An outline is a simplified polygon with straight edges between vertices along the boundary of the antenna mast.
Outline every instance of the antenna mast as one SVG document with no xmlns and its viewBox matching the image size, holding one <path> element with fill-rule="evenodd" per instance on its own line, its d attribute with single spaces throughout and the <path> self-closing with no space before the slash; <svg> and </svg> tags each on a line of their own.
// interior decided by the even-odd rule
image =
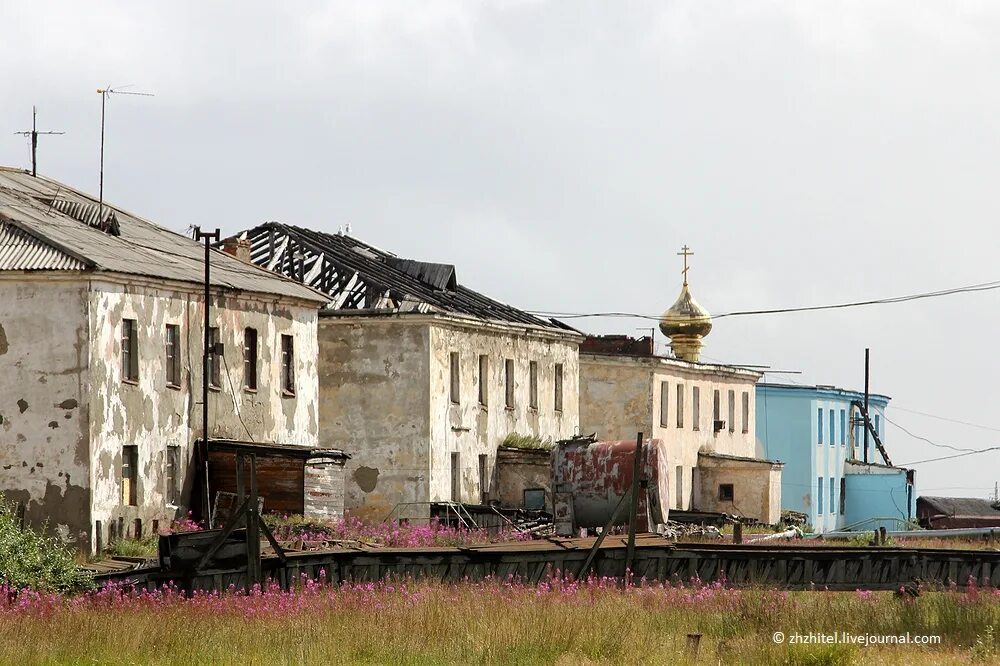
<svg viewBox="0 0 1000 666">
<path fill-rule="evenodd" d="M 105 110 L 106 102 L 112 94 L 140 96 L 156 96 L 152 93 L 131 91 L 122 90 L 130 86 L 123 86 L 116 89 L 109 86 L 102 89 L 97 89 L 97 93 L 101 94 L 101 133 L 100 156 L 99 193 L 99 219 L 103 219 L 103 178 L 104 156 L 105 132 Z"/>
<path fill-rule="evenodd" d="M 37 148 L 39 135 L 61 135 L 66 133 L 61 131 L 43 131 L 39 132 L 37 129 L 37 107 L 33 105 L 32 116 L 32 129 L 28 131 L 15 132 L 15 134 L 30 137 L 31 152 L 32 172 L 33 177 L 37 177 Z"/>
</svg>

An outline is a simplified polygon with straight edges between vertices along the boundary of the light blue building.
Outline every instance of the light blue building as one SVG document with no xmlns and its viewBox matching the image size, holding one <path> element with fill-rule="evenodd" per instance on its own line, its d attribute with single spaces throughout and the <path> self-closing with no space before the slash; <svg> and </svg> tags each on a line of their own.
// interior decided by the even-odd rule
<svg viewBox="0 0 1000 666">
<path fill-rule="evenodd" d="M 845 528 L 869 530 L 882 526 L 898 530 L 916 514 L 912 470 L 891 466 L 876 442 L 876 433 L 884 448 L 884 412 L 891 398 L 876 394 L 869 394 L 869 427 L 866 452 L 863 410 L 864 394 L 828 386 L 796 386 L 759 383 L 756 388 L 756 437 L 764 458 L 785 462 L 781 482 L 782 508 L 804 513 L 814 532 L 825 532 Z"/>
</svg>

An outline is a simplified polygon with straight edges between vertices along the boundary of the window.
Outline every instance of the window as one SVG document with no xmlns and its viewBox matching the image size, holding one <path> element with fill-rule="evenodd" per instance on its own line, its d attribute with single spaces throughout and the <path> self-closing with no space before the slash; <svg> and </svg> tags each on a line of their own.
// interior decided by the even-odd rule
<svg viewBox="0 0 1000 666">
<path fill-rule="evenodd" d="M 684 386 L 681 384 L 677 384 L 676 389 L 676 428 L 683 428 L 684 416 Z"/>
<path fill-rule="evenodd" d="M 557 412 L 563 412 L 563 364 L 555 364 L 554 369 L 554 410 Z"/>
<path fill-rule="evenodd" d="M 281 335 L 281 384 L 284 395 L 295 395 L 295 365 L 294 342 L 293 336 L 289 335 Z"/>
<path fill-rule="evenodd" d="M 824 410 L 822 408 L 818 408 L 818 426 L 817 433 L 818 437 L 817 444 L 823 444 L 823 437 L 824 423 L 823 414 Z"/>
<path fill-rule="evenodd" d="M 719 500 L 726 502 L 734 502 L 734 488 L 733 484 L 719 484 Z"/>
<path fill-rule="evenodd" d="M 258 386 L 258 334 L 256 329 L 252 328 L 246 328 L 244 332 L 244 387 L 249 390 L 257 390 Z"/>
<path fill-rule="evenodd" d="M 167 324 L 165 333 L 166 384 L 170 387 L 179 388 L 181 379 L 180 366 L 180 347 L 179 326 L 174 324 Z"/>
<path fill-rule="evenodd" d="M 676 486 L 675 493 L 675 508 L 679 510 L 684 510 L 684 490 L 683 486 L 684 474 L 684 470 L 683 466 L 679 465 L 675 469 L 675 482 Z"/>
<path fill-rule="evenodd" d="M 536 361 L 529 361 L 529 408 L 537 410 L 538 406 L 538 365 Z"/>
<path fill-rule="evenodd" d="M 137 328 L 135 319 L 123 319 L 122 326 L 122 337 L 121 341 L 122 361 L 122 380 L 129 382 L 138 382 L 138 349 Z"/>
<path fill-rule="evenodd" d="M 700 391 L 699 387 L 695 386 L 692 389 L 692 412 L 693 430 L 698 431 L 700 428 Z"/>
<path fill-rule="evenodd" d="M 138 465 L 137 456 L 137 446 L 133 445 L 126 445 L 122 447 L 121 472 L 122 504 L 129 506 L 137 506 L 137 469 Z"/>
<path fill-rule="evenodd" d="M 480 454 L 478 458 L 479 462 L 479 480 L 481 499 L 482 504 L 487 504 L 489 499 L 488 454 Z"/>
<path fill-rule="evenodd" d="M 835 430 L 835 410 L 831 408 L 829 411 L 829 443 L 832 447 L 836 445 Z"/>
<path fill-rule="evenodd" d="M 823 514 L 824 504 L 824 481 L 823 477 L 818 477 L 817 496 L 817 515 Z"/>
<path fill-rule="evenodd" d="M 846 495 L 846 478 L 842 477 L 840 480 L 840 484 L 839 511 L 840 515 L 844 515 L 845 511 Z"/>
<path fill-rule="evenodd" d="M 478 359 L 478 396 L 479 404 L 483 406 L 488 406 L 488 388 L 489 366 L 489 360 L 487 355 L 480 355 Z"/>
<path fill-rule="evenodd" d="M 742 394 L 742 433 L 747 434 L 749 430 L 750 408 L 749 393 L 745 391 Z"/>
<path fill-rule="evenodd" d="M 832 476 L 829 480 L 829 512 L 832 514 L 836 513 L 835 493 L 836 491 L 835 483 L 834 482 L 835 480 Z"/>
<path fill-rule="evenodd" d="M 165 496 L 167 504 L 172 505 L 178 505 L 180 497 L 180 446 L 168 446 L 166 460 L 166 489 Z"/>
<path fill-rule="evenodd" d="M 505 407 L 509 409 L 514 409 L 514 361 L 511 359 L 505 359 L 505 363 L 504 367 L 505 373 Z"/>
<path fill-rule="evenodd" d="M 735 390 L 728 390 L 728 420 L 729 432 L 731 433 L 735 432 Z"/>
<path fill-rule="evenodd" d="M 713 420 L 714 424 L 713 428 L 714 432 L 718 432 L 722 428 L 720 427 L 721 415 L 721 404 L 720 391 L 715 389 L 713 396 Z"/>
<path fill-rule="evenodd" d="M 460 357 L 458 352 L 450 352 L 450 400 L 452 404 L 460 404 Z"/>
<path fill-rule="evenodd" d="M 451 498 L 453 502 L 461 502 L 461 478 L 460 455 L 457 451 L 451 454 Z"/>
<path fill-rule="evenodd" d="M 669 396 L 669 384 L 665 381 L 660 381 L 660 427 L 667 427 L 669 424 L 668 414 Z"/>
<path fill-rule="evenodd" d="M 874 431 L 875 435 L 881 438 L 880 417 L 877 413 L 874 416 Z"/>
<path fill-rule="evenodd" d="M 219 329 L 218 327 L 209 327 L 208 363 L 209 379 L 209 385 L 214 388 L 219 388 L 221 385 L 221 369 Z"/>
<path fill-rule="evenodd" d="M 845 447 L 846 443 L 846 433 L 847 429 L 846 424 L 846 410 L 842 409 L 840 411 L 840 445 Z"/>
</svg>

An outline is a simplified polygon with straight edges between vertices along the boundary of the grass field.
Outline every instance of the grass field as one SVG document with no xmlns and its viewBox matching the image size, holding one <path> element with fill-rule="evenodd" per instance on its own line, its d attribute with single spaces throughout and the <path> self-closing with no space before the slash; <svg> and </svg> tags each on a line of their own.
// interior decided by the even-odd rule
<svg viewBox="0 0 1000 666">
<path fill-rule="evenodd" d="M 576 583 L 555 580 L 537 587 L 494 581 L 449 586 L 409 581 L 331 587 L 307 581 L 295 592 L 233 593 L 185 598 L 177 592 L 130 593 L 114 587 L 73 597 L 30 593 L 0 595 L 0 663 L 241 664 L 667 664 L 679 663 L 938 664 L 997 663 L 1000 653 L 1000 592 L 991 590 L 925 592 L 916 598 L 884 593 L 785 592 L 761 590 L 732 590 L 720 585 L 672 587 L 641 585 L 621 589 L 605 579 Z M 940 646 L 776 645 L 771 637 L 776 631 L 791 634 L 849 632 L 859 635 L 939 635 Z M 688 648 L 688 634 L 701 634 L 697 657 Z"/>
</svg>

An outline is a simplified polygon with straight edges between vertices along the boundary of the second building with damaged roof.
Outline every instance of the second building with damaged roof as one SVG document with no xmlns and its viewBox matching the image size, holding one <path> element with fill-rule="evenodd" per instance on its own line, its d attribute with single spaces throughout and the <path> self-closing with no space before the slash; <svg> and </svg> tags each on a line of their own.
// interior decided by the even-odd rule
<svg viewBox="0 0 1000 666">
<path fill-rule="evenodd" d="M 438 502 L 484 503 L 497 498 L 495 476 L 497 448 L 511 434 L 554 440 L 575 436 L 579 421 L 578 384 L 578 349 L 583 335 L 557 322 L 542 319 L 489 298 L 458 283 L 455 266 L 404 259 L 343 234 L 327 234 L 278 223 L 267 223 L 241 234 L 238 241 L 254 263 L 285 274 L 327 294 L 330 300 L 319 321 L 320 444 L 350 452 L 345 489 L 345 508 L 363 519 L 426 518 Z"/>
</svg>

